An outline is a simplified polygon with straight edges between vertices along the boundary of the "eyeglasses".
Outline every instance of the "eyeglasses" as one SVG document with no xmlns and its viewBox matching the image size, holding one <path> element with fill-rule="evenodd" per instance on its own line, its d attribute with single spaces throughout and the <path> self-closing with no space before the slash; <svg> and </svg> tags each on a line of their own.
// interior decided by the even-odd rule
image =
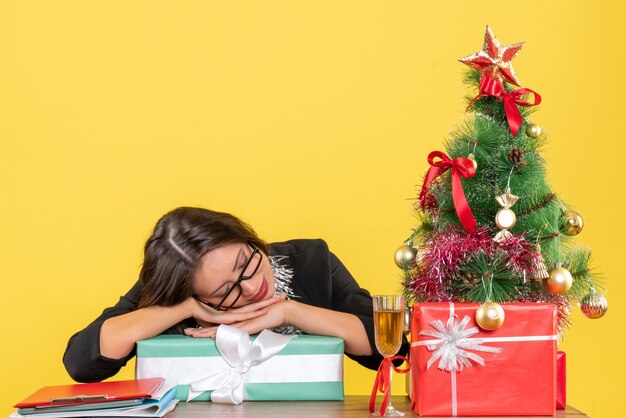
<svg viewBox="0 0 626 418">
<path fill-rule="evenodd" d="M 210 307 L 218 311 L 226 311 L 232 308 L 236 304 L 242 293 L 241 281 L 242 281 L 251 279 L 256 273 L 260 267 L 263 255 L 257 247 L 249 241 L 248 245 L 254 250 L 243 267 L 242 271 L 236 282 L 228 290 L 217 305 L 212 304 L 202 300 L 193 294 L 194 298 L 205 305 Z"/>
</svg>

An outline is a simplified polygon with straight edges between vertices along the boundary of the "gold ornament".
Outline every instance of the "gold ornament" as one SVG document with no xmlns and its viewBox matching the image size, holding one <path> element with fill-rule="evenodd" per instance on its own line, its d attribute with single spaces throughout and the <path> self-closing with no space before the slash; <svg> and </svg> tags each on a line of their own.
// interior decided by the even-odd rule
<svg viewBox="0 0 626 418">
<path fill-rule="evenodd" d="M 600 318 L 605 315 L 608 309 L 608 302 L 606 298 L 602 295 L 596 294 L 594 289 L 591 287 L 590 293 L 582 298 L 580 302 L 580 308 L 585 316 L 591 319 L 596 319 Z"/>
<path fill-rule="evenodd" d="M 545 264 L 541 252 L 540 244 L 536 244 L 535 246 L 537 254 L 539 255 L 539 259 L 537 263 L 531 267 L 531 275 L 530 279 L 536 281 L 541 281 L 550 277 Z"/>
<path fill-rule="evenodd" d="M 546 285 L 548 289 L 551 293 L 558 294 L 562 294 L 567 292 L 571 288 L 573 281 L 571 274 L 568 270 L 559 265 L 553 269 L 549 273 L 549 277 L 546 281 Z"/>
<path fill-rule="evenodd" d="M 485 302 L 477 309 L 475 317 L 477 324 L 483 329 L 489 331 L 497 329 L 503 325 L 505 318 L 505 313 L 502 307 L 498 303 L 492 302 Z"/>
<path fill-rule="evenodd" d="M 562 233 L 569 236 L 573 236 L 578 234 L 582 231 L 584 224 L 582 216 L 577 212 L 573 210 L 568 210 L 564 212 L 561 218 L 561 228 Z"/>
<path fill-rule="evenodd" d="M 416 249 L 406 244 L 399 247 L 396 251 L 394 257 L 396 265 L 400 268 L 406 268 L 410 266 L 414 265 L 417 253 Z"/>
<path fill-rule="evenodd" d="M 542 133 L 542 129 L 539 125 L 533 124 L 529 124 L 526 129 L 526 131 L 527 135 L 534 139 L 538 138 L 541 134 Z"/>
<path fill-rule="evenodd" d="M 471 161 L 473 165 L 475 170 L 477 170 L 478 166 L 477 162 L 473 153 L 470 153 L 467 158 Z"/>
<path fill-rule="evenodd" d="M 518 43 L 501 46 L 489 26 L 487 26 L 484 38 L 483 49 L 475 54 L 465 57 L 459 59 L 459 61 L 467 65 L 481 73 L 481 77 L 484 74 L 490 74 L 494 79 L 514 84 L 519 86 L 520 84 L 517 78 L 511 62 L 517 55 L 525 43 Z"/>
<path fill-rule="evenodd" d="M 417 248 L 416 252 L 415 261 L 416 265 L 422 270 L 424 270 L 429 266 L 430 262 L 426 257 L 428 253 L 429 253 L 431 248 L 427 246 L 424 246 Z"/>
<path fill-rule="evenodd" d="M 507 186 L 505 193 L 496 197 L 496 199 L 502 207 L 497 213 L 495 217 L 495 223 L 501 231 L 497 233 L 493 240 L 497 242 L 501 242 L 505 241 L 513 235 L 508 230 L 514 226 L 516 221 L 516 214 L 509 208 L 516 203 L 519 197 L 512 194 L 510 188 Z"/>
</svg>

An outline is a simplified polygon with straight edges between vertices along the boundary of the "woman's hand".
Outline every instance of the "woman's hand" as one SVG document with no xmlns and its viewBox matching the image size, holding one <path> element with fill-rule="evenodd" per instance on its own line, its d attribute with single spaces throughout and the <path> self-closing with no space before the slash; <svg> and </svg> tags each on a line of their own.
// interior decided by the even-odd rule
<svg viewBox="0 0 626 418">
<path fill-rule="evenodd" d="M 196 337 L 209 337 L 214 338 L 217 328 L 220 324 L 227 324 L 239 327 L 243 329 L 239 324 L 247 324 L 251 321 L 262 321 L 262 323 L 276 322 L 279 309 L 274 308 L 285 303 L 285 296 L 281 296 L 275 297 L 241 307 L 224 311 L 217 311 L 203 304 L 192 298 L 194 303 L 192 306 L 192 315 L 203 328 L 188 328 L 184 330 L 185 335 Z M 271 313 L 271 319 L 268 318 L 262 319 Z M 246 332 L 253 333 L 258 331 L 248 331 Z M 278 325 L 272 325 L 271 327 Z"/>
<path fill-rule="evenodd" d="M 238 328 L 250 334 L 256 334 L 267 328 L 274 328 L 287 322 L 287 309 L 290 302 L 285 300 L 285 297 L 282 295 L 272 299 L 274 303 L 265 305 L 259 310 L 264 312 L 259 315 L 230 322 L 222 322 Z M 215 338 L 218 326 L 216 325 L 203 327 L 204 328 L 191 328 L 185 329 L 185 334 L 191 336 L 199 338 Z M 240 313 L 239 309 L 244 309 L 267 301 L 263 301 L 233 310 L 226 311 L 225 313 L 231 312 Z M 259 312 L 258 310 L 252 313 Z"/>
</svg>

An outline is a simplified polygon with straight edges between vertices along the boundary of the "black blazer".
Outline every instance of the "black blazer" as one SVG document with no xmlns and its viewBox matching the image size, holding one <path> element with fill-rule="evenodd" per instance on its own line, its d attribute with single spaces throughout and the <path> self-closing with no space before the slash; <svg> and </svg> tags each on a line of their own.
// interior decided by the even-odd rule
<svg viewBox="0 0 626 418">
<path fill-rule="evenodd" d="M 372 300 L 368 291 L 360 287 L 339 259 L 330 252 L 326 243 L 319 240 L 295 240 L 270 244 L 270 255 L 284 255 L 289 257 L 288 263 L 293 270 L 292 288 L 297 301 L 319 307 L 353 314 L 361 320 L 367 333 L 373 354 L 369 356 L 346 355 L 369 369 L 377 369 L 382 358 L 375 348 Z M 71 337 L 63 357 L 63 361 L 68 372 L 73 379 L 80 382 L 93 382 L 103 380 L 116 374 L 135 354 L 135 350 L 122 359 L 112 359 L 102 356 L 99 349 L 100 331 L 101 325 L 106 319 L 133 311 L 137 308 L 141 291 L 141 286 L 138 281 L 127 294 L 121 298 L 115 306 L 105 309 L 102 314 L 84 329 Z M 405 338 L 399 354 L 404 355 L 409 349 Z"/>
</svg>

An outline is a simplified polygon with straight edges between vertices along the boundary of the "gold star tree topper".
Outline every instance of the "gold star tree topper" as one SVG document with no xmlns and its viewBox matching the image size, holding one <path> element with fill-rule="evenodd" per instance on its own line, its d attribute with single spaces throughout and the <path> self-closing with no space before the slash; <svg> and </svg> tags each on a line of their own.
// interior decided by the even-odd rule
<svg viewBox="0 0 626 418">
<path fill-rule="evenodd" d="M 482 74 L 490 74 L 495 80 L 504 81 L 519 86 L 520 84 L 517 78 L 511 62 L 514 59 L 525 44 L 524 42 L 501 46 L 489 26 L 487 26 L 484 38 L 483 49 L 475 54 L 465 57 L 459 59 L 459 61 L 473 68 Z"/>
</svg>

